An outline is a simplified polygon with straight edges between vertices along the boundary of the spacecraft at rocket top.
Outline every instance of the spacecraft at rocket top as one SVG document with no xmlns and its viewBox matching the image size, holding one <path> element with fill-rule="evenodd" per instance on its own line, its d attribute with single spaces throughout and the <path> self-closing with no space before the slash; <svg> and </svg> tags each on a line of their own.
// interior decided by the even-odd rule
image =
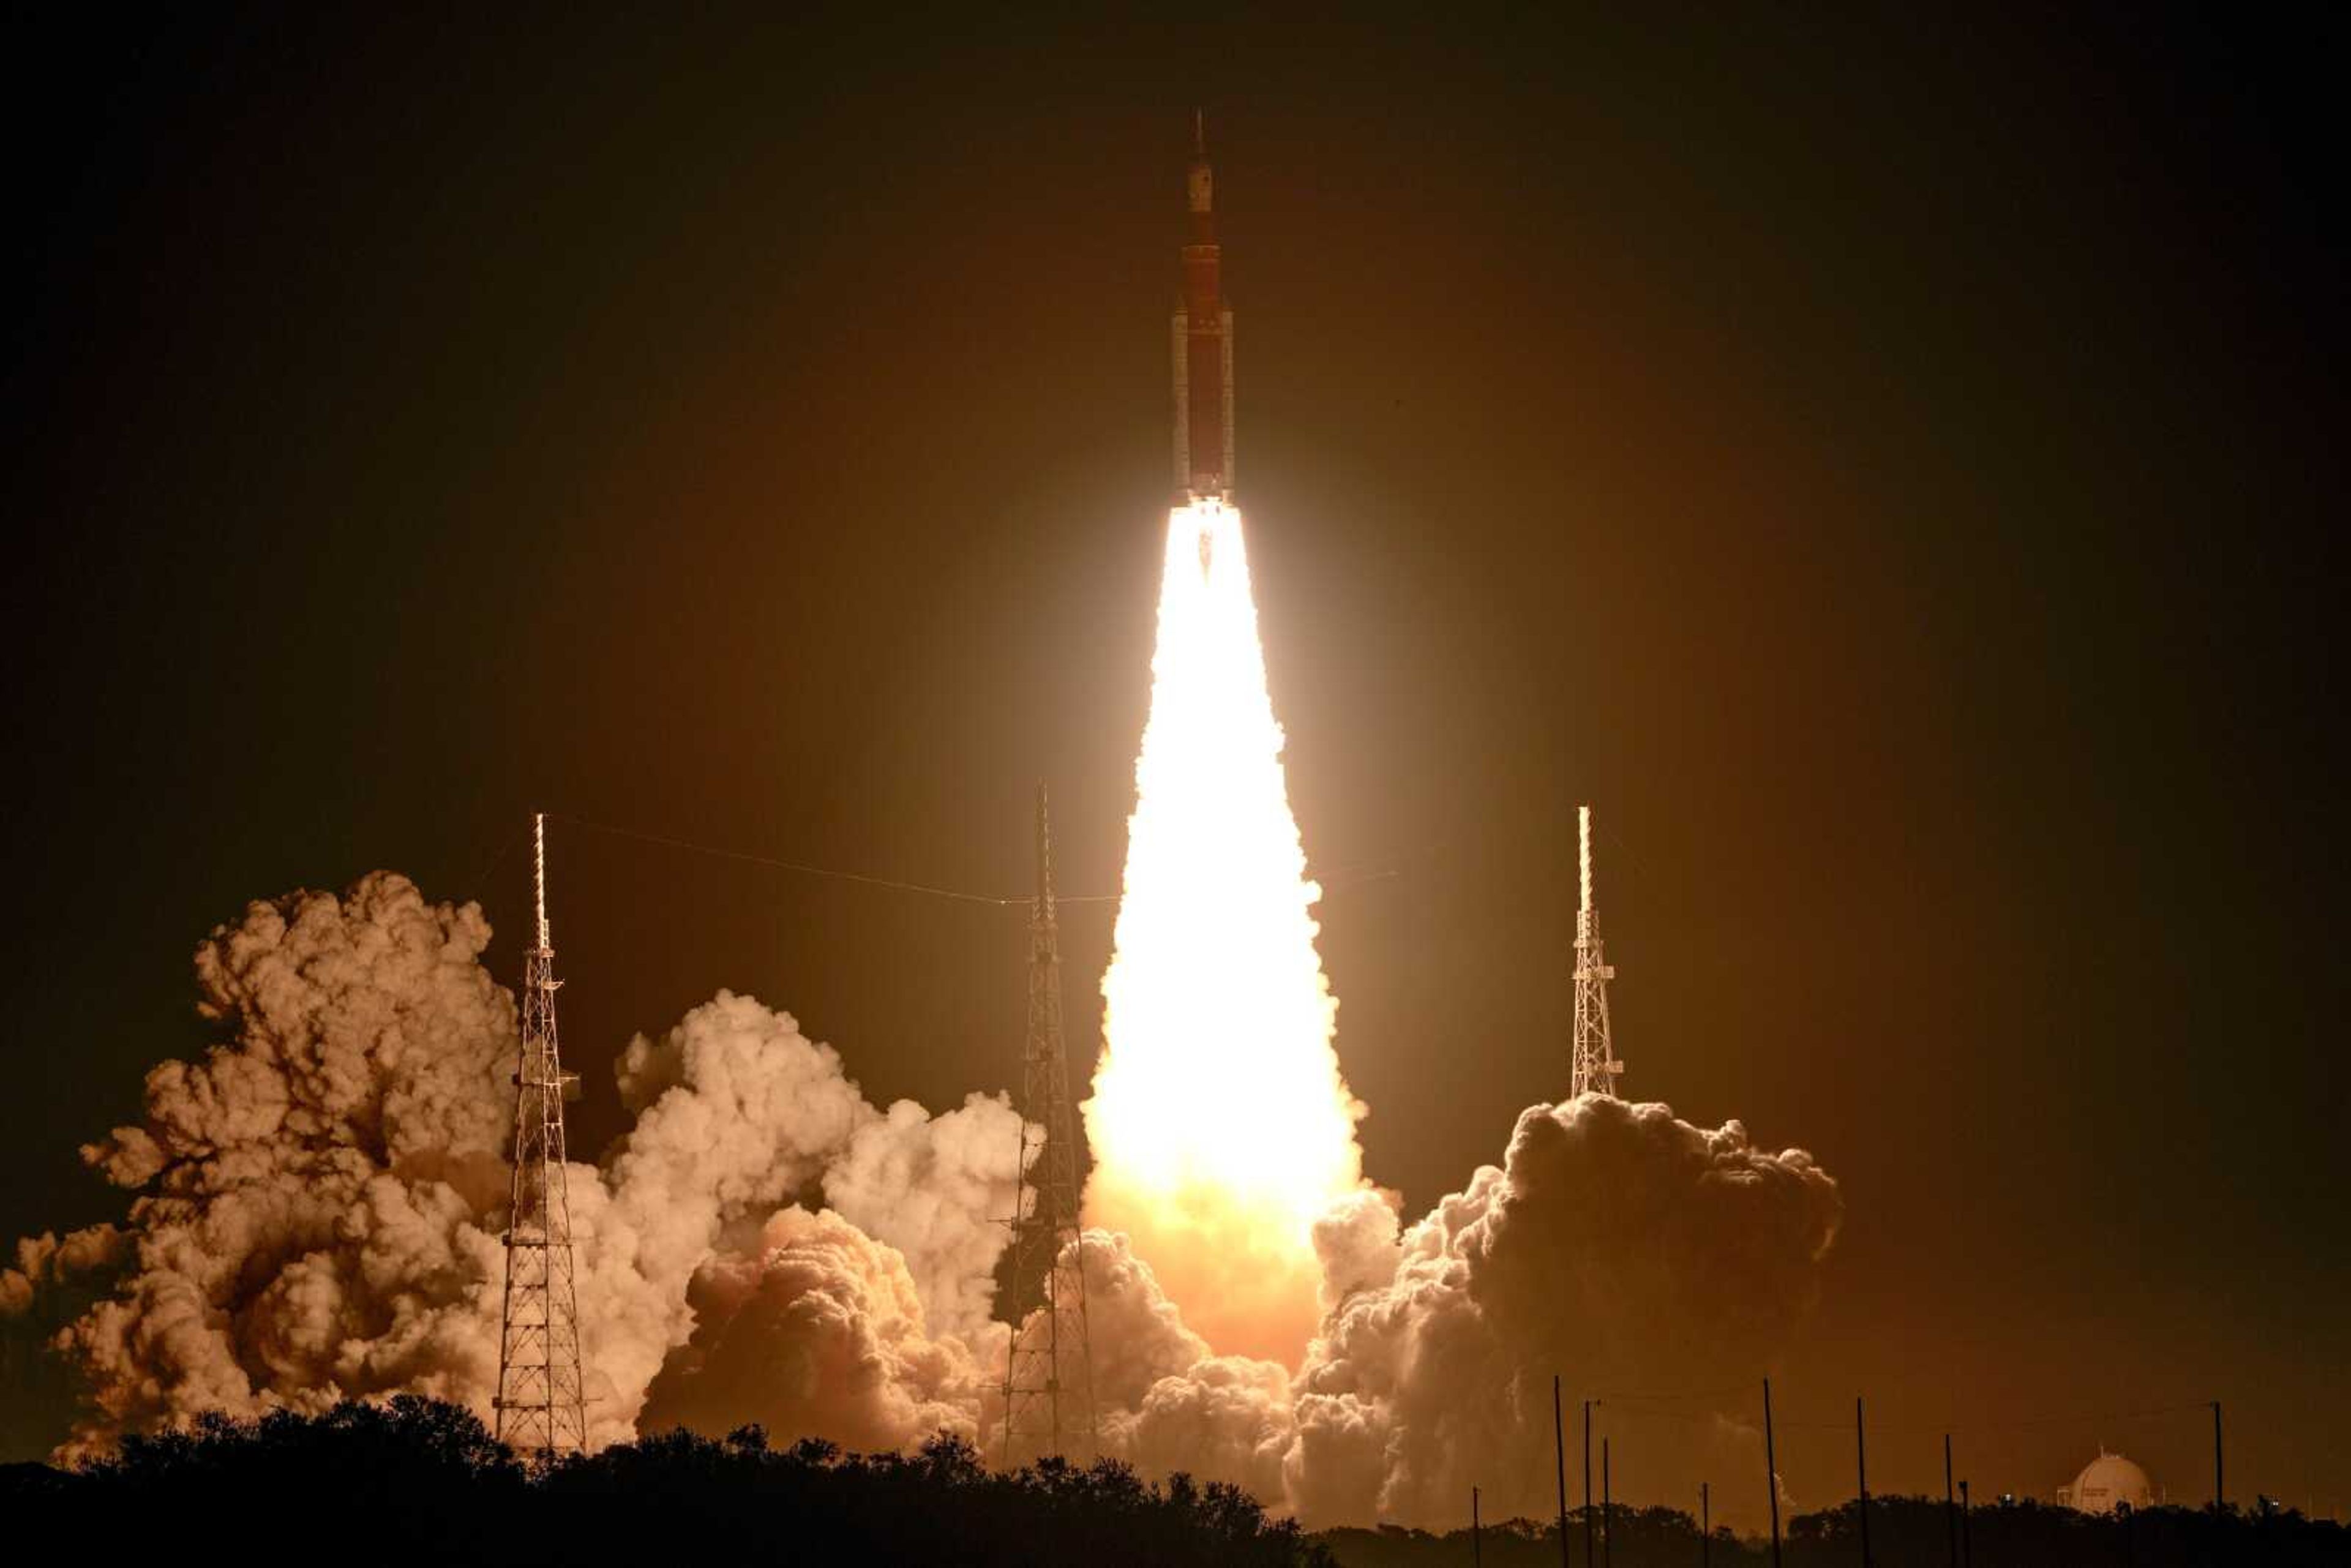
<svg viewBox="0 0 2351 1568">
<path fill-rule="evenodd" d="M 1189 233 L 1183 249 L 1183 295 L 1172 320 L 1175 501 L 1178 507 L 1201 498 L 1230 502 L 1234 488 L 1232 314 L 1224 303 L 1220 284 L 1220 249 L 1215 231 L 1212 170 L 1206 151 L 1203 116 L 1196 110 L 1194 148 L 1186 177 Z"/>
</svg>

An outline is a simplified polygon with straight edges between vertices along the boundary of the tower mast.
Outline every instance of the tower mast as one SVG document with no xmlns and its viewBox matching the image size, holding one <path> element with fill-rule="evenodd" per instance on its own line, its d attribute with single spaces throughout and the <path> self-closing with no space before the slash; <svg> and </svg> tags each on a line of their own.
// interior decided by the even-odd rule
<svg viewBox="0 0 2351 1568">
<path fill-rule="evenodd" d="M 1578 806 L 1580 893 L 1575 951 L 1572 1095 L 1589 1093 L 1616 1097 L 1616 1079 L 1625 1066 L 1614 1054 L 1607 998 L 1607 981 L 1614 977 L 1614 967 L 1604 962 L 1594 900 L 1590 806 Z"/>
<path fill-rule="evenodd" d="M 498 1391 L 496 1400 L 497 1438 L 521 1456 L 542 1461 L 585 1450 L 586 1443 L 583 1384 L 568 1202 L 563 1102 L 572 1097 L 577 1078 L 563 1071 L 559 1061 L 551 946 L 546 902 L 544 816 L 534 813 L 535 943 L 526 953 L 519 1059 L 514 1079 L 517 1092 Z"/>
<path fill-rule="evenodd" d="M 1007 1468 L 1050 1453 L 1091 1462 L 1098 1451 L 1086 1310 L 1082 1230 L 1079 1221 L 1074 1121 L 1068 1095 L 1057 916 L 1047 794 L 1040 782 L 1036 805 L 1037 890 L 1032 906 L 1027 1021 L 1022 1062 L 1020 1185 L 1012 1227 L 1011 1305 L 1014 1323 L 1005 1381 L 1002 1461 Z"/>
</svg>

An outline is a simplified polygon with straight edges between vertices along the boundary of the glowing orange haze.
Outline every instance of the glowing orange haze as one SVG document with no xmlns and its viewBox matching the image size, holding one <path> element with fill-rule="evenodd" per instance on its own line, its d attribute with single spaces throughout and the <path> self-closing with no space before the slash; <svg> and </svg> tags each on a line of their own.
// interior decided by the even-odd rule
<svg viewBox="0 0 2351 1568">
<path fill-rule="evenodd" d="M 1344 1086 L 1332 1044 L 1335 1007 L 1314 946 L 1316 886 L 1310 881 L 1280 765 L 1281 736 L 1268 694 L 1238 513 L 1202 501 L 1171 514 L 1150 714 L 1137 766 L 1138 789 L 1113 961 L 1104 977 L 1106 1049 L 1084 1112 L 1095 1167 L 1085 1198 L 1087 1223 L 1127 1232 L 1186 1315 L 1216 1350 L 1297 1363 L 1316 1324 L 1318 1272 L 1310 1226 L 1332 1199 L 1363 1185 L 1353 1123 L 1364 1113 Z"/>
</svg>

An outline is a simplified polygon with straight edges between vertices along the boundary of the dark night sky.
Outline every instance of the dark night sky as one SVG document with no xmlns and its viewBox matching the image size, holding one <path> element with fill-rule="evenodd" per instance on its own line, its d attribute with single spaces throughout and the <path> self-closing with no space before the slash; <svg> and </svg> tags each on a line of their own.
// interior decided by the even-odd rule
<svg viewBox="0 0 2351 1568">
<path fill-rule="evenodd" d="M 1916 17 L 1734 8 L 1651 29 L 1593 16 L 1213 17 L 1167 9 L 1110 23 L 719 14 L 599 27 L 568 16 L 116 20 L 8 51 L 6 596 L 8 1092 L 0 1103 L 0 1239 L 119 1211 L 73 1147 L 132 1113 L 147 1065 L 202 1047 L 187 954 L 246 900 L 392 866 L 517 928 L 524 813 L 536 806 L 742 851 L 995 892 L 1022 885 L 1031 780 L 1052 781 L 1071 890 L 1115 886 L 1144 704 L 1166 463 L 1166 344 L 1188 107 L 1209 108 L 1236 313 L 1244 497 L 1293 801 L 1318 865 L 1402 868 L 1331 894 L 1323 944 L 1372 1172 L 1419 1209 L 1499 1153 L 1516 1111 L 1564 1090 L 1575 800 L 1595 801 L 1627 1091 L 1819 1155 L 1850 1205 L 1822 1310 L 1782 1370 L 1792 1486 L 1808 1504 L 1843 1494 L 1846 1437 L 1804 1427 L 1872 1397 L 1874 1483 L 1937 1489 L 1946 1425 L 1980 1490 L 2053 1489 L 2104 1440 L 2189 1498 L 2209 1480 L 2201 1416 L 2000 1424 L 2227 1399 L 2232 1491 L 2351 1506 L 2340 882 L 2346 867 L 2336 650 L 2346 298 L 2331 112 L 2347 56 L 2343 17 Z M 792 1009 L 877 1095 L 945 1103 L 1009 1079 L 1023 988 L 1018 917 L 695 857 L 557 826 L 554 878 L 567 1045 L 590 1079 L 585 1144 L 619 1130 L 609 1058 L 724 985 Z M 1072 915 L 1072 1014 L 1090 1058 L 1108 917 Z M 1638 1421 L 1621 1416 L 1618 1494 L 1641 1497 Z"/>
</svg>

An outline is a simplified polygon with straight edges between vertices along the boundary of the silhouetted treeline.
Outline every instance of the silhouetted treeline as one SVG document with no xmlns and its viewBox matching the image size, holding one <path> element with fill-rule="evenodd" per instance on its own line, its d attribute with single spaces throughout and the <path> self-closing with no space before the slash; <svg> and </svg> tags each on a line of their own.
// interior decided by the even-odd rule
<svg viewBox="0 0 2351 1568">
<path fill-rule="evenodd" d="M 1053 1460 L 1009 1476 L 987 1469 L 966 1443 L 942 1437 L 914 1456 L 851 1456 L 820 1441 L 773 1450 L 756 1427 L 717 1441 L 675 1431 L 531 1474 L 462 1406 L 407 1396 L 379 1406 L 350 1404 L 314 1418 L 278 1414 L 250 1424 L 207 1418 L 190 1432 L 128 1439 L 116 1459 L 74 1472 L 33 1465 L 0 1467 L 0 1509 L 16 1539 L 74 1541 L 155 1562 L 324 1555 L 344 1563 L 554 1564 L 669 1561 L 717 1551 L 764 1563 L 1232 1564 L 1239 1568 L 1431 1568 L 1471 1563 L 1470 1532 L 1347 1529 L 1309 1537 L 1236 1488 L 1176 1478 L 1155 1487 L 1112 1461 L 1080 1469 Z M 2351 1529 L 2292 1511 L 2160 1508 L 2105 1520 L 2030 1502 L 1973 1509 L 1967 1518 L 1966 1560 L 1979 1568 L 2202 1568 L 2214 1564 L 2351 1564 Z M 1946 1568 L 1951 1520 L 1939 1500 L 1887 1497 L 1870 1503 L 1871 1559 L 1876 1568 Z M 1602 1568 L 1688 1568 L 1702 1559 L 1696 1521 L 1680 1511 L 1618 1505 Z M 1857 1514 L 1852 1503 L 1787 1521 L 1783 1568 L 1860 1568 Z M 1558 1568 L 1556 1525 L 1519 1519 L 1484 1528 L 1483 1568 Z M 1769 1544 L 1717 1529 L 1704 1557 L 1722 1568 L 1769 1564 Z M 1569 1521 L 1573 1568 L 1585 1568 L 1583 1512 Z"/>
<path fill-rule="evenodd" d="M 1979 1568 L 2186 1568 L 2351 1563 L 2351 1528 L 2290 1511 L 2252 1512 L 2165 1507 L 2105 1520 L 2064 1508 L 2028 1503 L 1973 1508 L 1967 1516 L 1962 1560 Z M 1947 1568 L 1953 1559 L 1951 1517 L 1939 1499 L 1873 1497 L 1869 1509 L 1870 1562 L 1877 1568 Z M 1343 1568 L 1465 1568 L 1473 1562 L 1471 1536 L 1468 1529 L 1443 1534 L 1386 1528 L 1332 1531 L 1321 1536 Z M 1697 1568 L 1702 1558 L 1697 1521 L 1677 1510 L 1618 1506 L 1613 1511 L 1614 1536 L 1598 1568 Z M 1833 1510 L 1796 1516 L 1785 1522 L 1782 1558 L 1784 1568 L 1862 1568 L 1858 1517 L 1851 1501 Z M 1485 1527 L 1478 1556 L 1484 1568 L 1561 1568 L 1556 1521 L 1512 1521 Z M 1718 1526 L 1702 1556 L 1716 1568 L 1767 1568 L 1771 1560 L 1768 1541 L 1738 1538 Z M 1586 1568 L 1583 1511 L 1570 1514 L 1570 1545 L 1574 1568 Z"/>
<path fill-rule="evenodd" d="M 967 1443 L 942 1436 L 914 1456 L 850 1456 L 819 1441 L 774 1451 L 756 1427 L 716 1441 L 677 1431 L 528 1474 L 464 1407 L 404 1396 L 381 1406 L 349 1404 L 314 1418 L 278 1414 L 251 1424 L 208 1419 L 192 1432 L 127 1440 L 118 1458 L 75 1472 L 24 1464 L 0 1469 L 0 1511 L 16 1540 L 65 1542 L 125 1560 L 162 1563 L 221 1560 L 515 1564 L 670 1563 L 717 1552 L 757 1563 L 1020 1564 L 1048 1563 L 1329 1568 L 1324 1549 L 1235 1488 L 1177 1478 L 1155 1487 L 1113 1461 L 1081 1469 L 1052 1460 L 1012 1475 L 987 1470 Z"/>
</svg>

